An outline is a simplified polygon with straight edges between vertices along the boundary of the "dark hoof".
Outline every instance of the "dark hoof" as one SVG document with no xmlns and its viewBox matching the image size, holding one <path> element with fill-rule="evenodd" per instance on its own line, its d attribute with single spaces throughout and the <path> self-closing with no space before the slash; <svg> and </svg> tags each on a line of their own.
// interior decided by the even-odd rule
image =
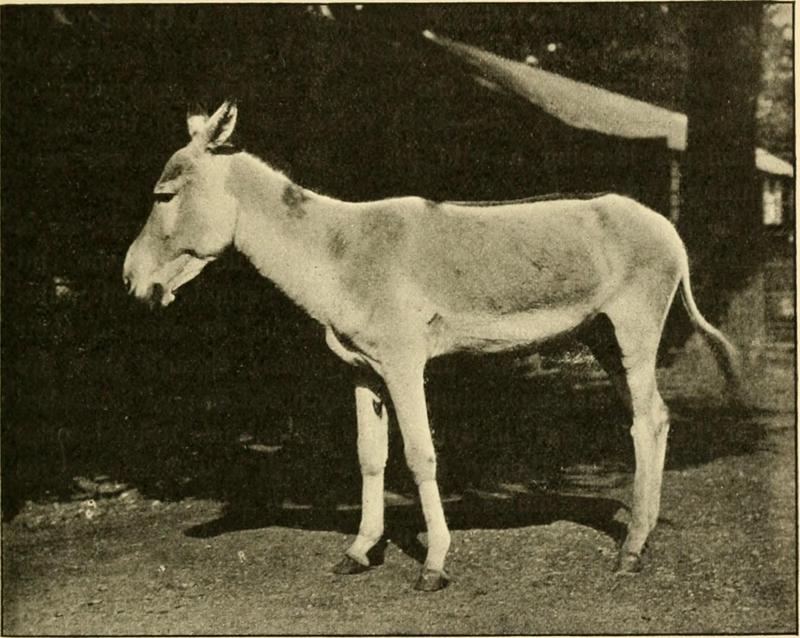
<svg viewBox="0 0 800 638">
<path fill-rule="evenodd" d="M 371 568 L 384 565 L 385 555 L 387 544 L 386 538 L 384 537 L 379 540 L 366 554 L 368 560 Z"/>
<path fill-rule="evenodd" d="M 618 556 L 614 570 L 616 575 L 631 575 L 639 573 L 642 569 L 643 564 L 641 555 L 625 551 L 621 551 Z"/>
<path fill-rule="evenodd" d="M 449 576 L 443 571 L 438 571 L 426 568 L 423 569 L 415 585 L 415 590 L 431 592 L 443 589 L 449 584 Z"/>
<path fill-rule="evenodd" d="M 345 556 L 338 564 L 334 566 L 333 571 L 335 574 L 344 575 L 351 575 L 363 573 L 370 569 L 370 565 L 365 565 L 355 560 L 348 555 Z"/>
</svg>

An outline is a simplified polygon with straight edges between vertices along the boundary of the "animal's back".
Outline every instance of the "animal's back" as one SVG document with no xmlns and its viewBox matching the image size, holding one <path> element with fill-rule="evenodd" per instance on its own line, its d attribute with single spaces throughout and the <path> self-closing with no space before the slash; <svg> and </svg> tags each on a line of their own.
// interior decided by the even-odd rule
<svg viewBox="0 0 800 638">
<path fill-rule="evenodd" d="M 384 307 L 400 288 L 416 290 L 437 313 L 452 316 L 462 314 L 490 316 L 509 316 L 539 309 L 578 308 L 596 307 L 615 292 L 632 273 L 647 268 L 649 262 L 673 261 L 681 242 L 668 220 L 627 197 L 605 195 L 594 199 L 512 203 L 485 207 L 433 204 L 419 198 L 401 198 L 349 207 L 335 233 L 334 252 L 344 262 L 343 281 L 347 294 L 369 305 Z"/>
<path fill-rule="evenodd" d="M 426 297 L 450 310 L 510 314 L 540 308 L 562 307 L 589 302 L 611 292 L 622 280 L 641 252 L 649 256 L 659 252 L 664 223 L 673 232 L 669 223 L 657 214 L 631 200 L 618 196 L 605 196 L 590 200 L 568 200 L 500 205 L 484 208 L 449 205 L 439 205 L 417 213 L 413 241 L 406 266 Z"/>
</svg>

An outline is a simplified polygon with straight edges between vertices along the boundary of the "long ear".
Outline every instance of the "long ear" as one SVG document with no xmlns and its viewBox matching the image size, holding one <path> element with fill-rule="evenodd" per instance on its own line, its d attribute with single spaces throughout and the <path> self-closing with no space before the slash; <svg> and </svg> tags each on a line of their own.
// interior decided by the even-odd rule
<svg viewBox="0 0 800 638">
<path fill-rule="evenodd" d="M 238 110 L 235 102 L 231 100 L 226 100 L 214 114 L 209 118 L 205 124 L 205 130 L 203 135 L 198 137 L 204 144 L 205 148 L 215 148 L 225 144 L 232 134 L 236 124 Z"/>
<path fill-rule="evenodd" d="M 194 104 L 187 108 L 187 126 L 190 137 L 194 139 L 199 134 L 203 133 L 206 127 L 206 123 L 209 118 L 205 108 L 198 104 Z"/>
</svg>

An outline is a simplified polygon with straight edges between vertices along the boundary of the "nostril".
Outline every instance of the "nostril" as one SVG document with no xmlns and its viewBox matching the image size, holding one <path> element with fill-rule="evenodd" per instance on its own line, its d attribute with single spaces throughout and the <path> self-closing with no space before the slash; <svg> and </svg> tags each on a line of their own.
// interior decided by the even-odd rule
<svg viewBox="0 0 800 638">
<path fill-rule="evenodd" d="M 129 277 L 125 275 L 123 275 L 123 283 L 126 288 L 128 292 L 130 292 L 132 287 L 132 283 Z"/>
</svg>

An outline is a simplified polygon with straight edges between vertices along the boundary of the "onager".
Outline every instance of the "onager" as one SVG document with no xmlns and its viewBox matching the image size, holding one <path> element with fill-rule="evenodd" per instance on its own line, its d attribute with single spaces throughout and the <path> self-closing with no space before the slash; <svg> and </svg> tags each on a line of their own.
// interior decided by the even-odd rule
<svg viewBox="0 0 800 638">
<path fill-rule="evenodd" d="M 451 541 L 436 480 L 436 459 L 427 413 L 423 372 L 428 359 L 456 351 L 495 352 L 533 345 L 577 329 L 602 313 L 611 321 L 621 354 L 623 366 L 605 366 L 631 412 L 636 464 L 631 522 L 616 563 L 617 572 L 638 572 L 644 543 L 658 519 L 669 414 L 656 386 L 656 354 L 667 312 L 679 286 L 689 316 L 714 351 L 729 382 L 736 382 L 736 351 L 723 335 L 701 316 L 692 297 L 686 249 L 668 220 L 630 199 L 614 194 L 588 199 L 511 202 L 488 206 L 433 202 L 414 196 L 350 204 L 305 190 L 257 158 L 227 145 L 237 120 L 237 106 L 227 101 L 211 116 L 189 116 L 190 142 L 169 159 L 154 189 L 155 202 L 143 230 L 130 247 L 124 265 L 124 282 L 138 299 L 165 306 L 172 302 L 176 291 L 231 245 L 245 255 L 254 266 L 325 327 L 327 345 L 357 370 L 355 388 L 362 487 L 362 514 L 358 534 L 335 569 L 339 574 L 363 572 L 370 565 L 367 553 L 384 533 L 384 468 L 387 460 L 389 409 L 393 410 L 403 438 L 405 457 L 416 482 L 428 532 L 427 558 L 415 587 L 433 592 L 449 583 L 444 561 Z"/>
</svg>

